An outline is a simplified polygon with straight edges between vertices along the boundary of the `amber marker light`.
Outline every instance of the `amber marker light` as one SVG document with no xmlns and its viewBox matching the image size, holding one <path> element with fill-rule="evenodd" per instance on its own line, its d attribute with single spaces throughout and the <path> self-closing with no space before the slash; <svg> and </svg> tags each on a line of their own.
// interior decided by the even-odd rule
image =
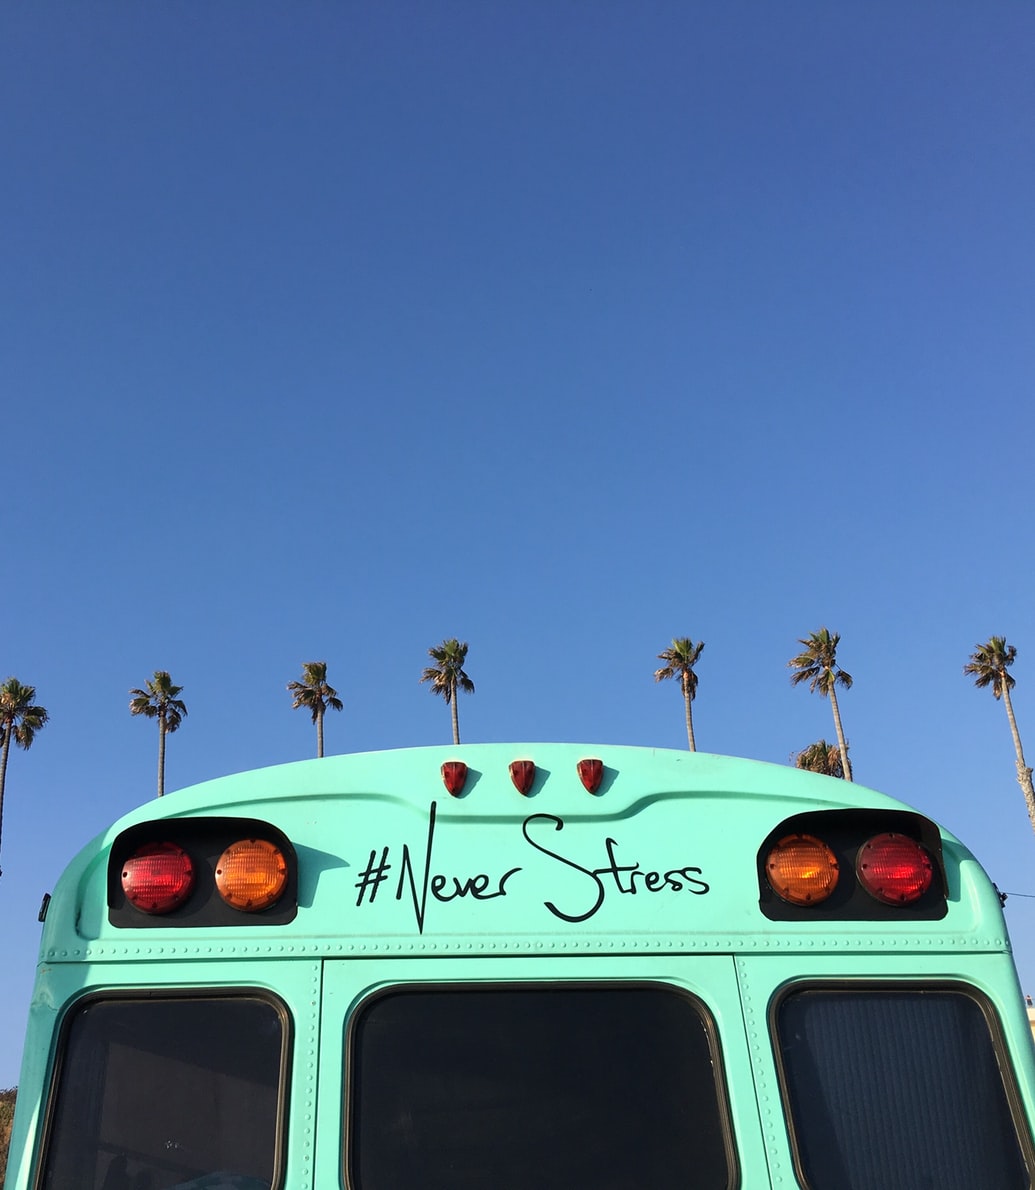
<svg viewBox="0 0 1035 1190">
<path fill-rule="evenodd" d="M 189 855 L 180 847 L 170 842 L 161 842 L 142 845 L 124 863 L 121 875 L 122 888 L 127 900 L 137 909 L 148 914 L 160 915 L 171 912 L 185 902 L 194 888 L 194 867 Z"/>
<path fill-rule="evenodd" d="M 780 839 L 770 851 L 765 864 L 767 878 L 775 893 L 789 903 L 805 906 L 815 905 L 826 900 L 836 888 L 839 874 L 838 862 L 832 850 L 818 838 L 804 834 L 793 834 Z"/>
<path fill-rule="evenodd" d="M 873 837 L 859 849 L 856 862 L 856 873 L 860 884 L 876 900 L 889 905 L 905 905 L 917 901 L 929 888 L 933 879 L 933 865 L 927 852 L 914 839 L 892 832 L 887 832 Z"/>
<path fill-rule="evenodd" d="M 283 893 L 287 882 L 288 866 L 283 852 L 270 841 L 259 839 L 245 839 L 234 843 L 223 852 L 218 861 L 215 874 L 217 889 L 223 900 L 233 907 L 245 912 L 259 912 L 275 904 Z"/>
</svg>

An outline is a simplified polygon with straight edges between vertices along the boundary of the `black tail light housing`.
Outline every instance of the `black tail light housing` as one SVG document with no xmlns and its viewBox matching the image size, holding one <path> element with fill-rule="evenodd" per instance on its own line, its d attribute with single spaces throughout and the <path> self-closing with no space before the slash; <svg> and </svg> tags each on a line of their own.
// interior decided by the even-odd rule
<svg viewBox="0 0 1035 1190">
<path fill-rule="evenodd" d="M 298 865 L 295 850 L 282 831 L 268 823 L 251 818 L 204 818 L 160 819 L 128 828 L 114 840 L 108 859 L 107 888 L 109 922 L 116 927 L 133 929 L 231 926 L 244 927 L 285 925 L 296 918 L 298 898 Z"/>
<path fill-rule="evenodd" d="M 939 920 L 947 914 L 945 874 L 940 834 L 934 822 L 912 811 L 851 809 L 805 812 L 782 821 L 762 843 L 757 856 L 760 908 L 764 916 L 775 921 L 872 921 Z"/>
</svg>

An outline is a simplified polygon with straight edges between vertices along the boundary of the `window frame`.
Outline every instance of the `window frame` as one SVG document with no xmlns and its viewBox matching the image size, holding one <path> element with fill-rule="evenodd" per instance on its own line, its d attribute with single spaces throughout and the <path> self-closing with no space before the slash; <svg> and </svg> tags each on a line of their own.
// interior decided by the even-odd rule
<svg viewBox="0 0 1035 1190">
<path fill-rule="evenodd" d="M 805 1169 L 799 1126 L 794 1114 L 790 1080 L 783 1059 L 779 1025 L 780 1009 L 787 1000 L 802 993 L 817 992 L 858 994 L 873 993 L 948 993 L 963 996 L 977 1006 L 985 1022 L 991 1047 L 1000 1075 L 1007 1109 L 1021 1155 L 1029 1173 L 1029 1187 L 1035 1187 L 1035 1147 L 1004 1030 L 989 996 L 971 984 L 952 979 L 886 978 L 871 977 L 867 978 L 815 978 L 791 982 L 778 989 L 770 1002 L 768 1012 L 768 1028 L 776 1071 L 789 1147 L 796 1177 L 803 1190 L 829 1190 L 815 1185 Z"/>
<path fill-rule="evenodd" d="M 276 1087 L 277 1103 L 270 1190 L 282 1190 L 285 1180 L 288 1137 L 292 1055 L 294 1051 L 294 1029 L 292 1015 L 284 1000 L 267 988 L 248 986 L 229 986 L 211 987 L 185 986 L 158 989 L 115 987 L 95 989 L 68 1002 L 63 1009 L 46 1088 L 46 1094 L 31 1184 L 33 1190 L 44 1190 L 48 1158 L 53 1139 L 60 1090 L 63 1081 L 71 1031 L 81 1012 L 92 1005 L 166 1002 L 259 1001 L 273 1008 L 280 1023 L 279 1070 Z"/>
<path fill-rule="evenodd" d="M 405 981 L 382 986 L 358 999 L 349 1009 L 344 1023 L 342 1077 L 341 1144 L 339 1171 L 345 1190 L 363 1190 L 354 1168 L 353 1143 L 356 1130 L 353 1092 L 356 1076 L 356 1034 L 365 1011 L 379 1000 L 401 995 L 427 993 L 458 993 L 599 991 L 606 992 L 647 991 L 672 994 L 685 1001 L 703 1028 L 710 1058 L 711 1084 L 715 1099 L 717 1122 L 727 1170 L 726 1190 L 740 1190 L 741 1171 L 722 1047 L 715 1016 L 703 999 L 685 987 L 663 980 L 580 979 L 492 980 L 466 980 L 453 981 Z"/>
</svg>

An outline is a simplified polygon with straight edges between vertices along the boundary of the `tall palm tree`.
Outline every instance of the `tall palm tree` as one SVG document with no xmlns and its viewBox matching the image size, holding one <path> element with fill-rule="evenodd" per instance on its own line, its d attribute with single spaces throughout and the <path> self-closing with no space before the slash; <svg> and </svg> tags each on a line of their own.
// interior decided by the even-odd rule
<svg viewBox="0 0 1035 1190">
<path fill-rule="evenodd" d="M 444 639 L 440 646 L 429 648 L 428 654 L 437 664 L 424 669 L 420 682 L 431 682 L 431 693 L 442 696 L 452 709 L 453 744 L 460 744 L 458 719 L 457 696 L 459 691 L 473 693 L 475 688 L 473 682 L 463 669 L 469 647 L 467 642 L 460 643 L 456 638 Z"/>
<path fill-rule="evenodd" d="M 838 745 L 829 743 L 822 738 L 796 754 L 794 761 L 797 768 L 837 778 L 845 778 L 845 773 Z"/>
<path fill-rule="evenodd" d="M 133 696 L 128 706 L 132 714 L 158 720 L 159 740 L 157 796 L 164 796 L 165 772 L 165 747 L 166 735 L 175 732 L 188 712 L 184 702 L 178 698 L 184 687 L 173 685 L 168 671 L 154 671 L 154 677 L 147 682 L 145 689 L 134 688 L 128 692 Z"/>
<path fill-rule="evenodd" d="M 704 641 L 695 644 L 690 638 L 674 638 L 670 647 L 659 654 L 657 658 L 667 663 L 654 672 L 655 681 L 661 681 L 679 676 L 685 704 L 685 715 L 689 749 L 694 752 L 696 749 L 692 718 L 692 703 L 696 695 L 698 680 L 694 667 L 704 647 Z"/>
<path fill-rule="evenodd" d="M 985 644 L 977 644 L 963 672 L 974 677 L 975 685 L 980 688 L 991 686 L 994 698 L 1004 703 L 1015 747 L 1017 778 L 1023 792 L 1032 826 L 1035 830 L 1035 792 L 1032 780 L 1032 768 L 1026 764 L 1010 696 L 1010 692 L 1017 682 L 1007 671 L 1016 658 L 1016 647 L 1008 644 L 1005 637 L 992 636 Z"/>
<path fill-rule="evenodd" d="M 852 677 L 836 664 L 836 650 L 840 640 L 839 634 L 830 632 L 824 627 L 799 641 L 804 647 L 804 651 L 789 661 L 788 665 L 796 671 L 790 677 L 793 686 L 808 680 L 810 690 L 830 699 L 844 778 L 849 781 L 853 780 L 852 771 L 848 756 L 848 749 L 843 732 L 835 688 L 840 685 L 847 689 L 852 686 Z"/>
<path fill-rule="evenodd" d="M 45 725 L 48 719 L 48 712 L 44 707 L 35 705 L 36 691 L 34 687 L 23 685 L 14 677 L 9 677 L 0 687 L 0 784 L 0 839 L 2 839 L 2 828 L 5 780 L 11 742 L 26 750 L 30 748 L 37 732 Z"/>
<path fill-rule="evenodd" d="M 317 757 L 321 759 L 324 755 L 324 741 L 323 724 L 325 711 L 329 707 L 339 712 L 344 708 L 336 690 L 327 683 L 327 664 L 324 660 L 303 663 L 301 679 L 287 683 L 287 690 L 294 695 L 292 706 L 296 709 L 303 707 L 309 710 L 317 730 Z"/>
</svg>

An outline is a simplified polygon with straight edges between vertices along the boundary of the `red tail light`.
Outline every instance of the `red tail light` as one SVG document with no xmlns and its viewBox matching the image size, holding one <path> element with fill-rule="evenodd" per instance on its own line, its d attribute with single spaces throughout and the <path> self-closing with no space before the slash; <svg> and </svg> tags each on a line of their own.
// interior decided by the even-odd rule
<svg viewBox="0 0 1035 1190">
<path fill-rule="evenodd" d="M 859 849 L 856 864 L 857 877 L 863 888 L 875 899 L 889 905 L 905 905 L 916 901 L 929 889 L 933 878 L 933 864 L 927 852 L 914 840 L 904 835 L 888 832 L 873 837 Z"/>
<path fill-rule="evenodd" d="M 194 887 L 194 867 L 189 855 L 181 848 L 172 843 L 143 844 L 124 864 L 121 877 L 123 890 L 128 901 L 142 912 L 155 915 L 171 912 L 186 901 Z"/>
</svg>

